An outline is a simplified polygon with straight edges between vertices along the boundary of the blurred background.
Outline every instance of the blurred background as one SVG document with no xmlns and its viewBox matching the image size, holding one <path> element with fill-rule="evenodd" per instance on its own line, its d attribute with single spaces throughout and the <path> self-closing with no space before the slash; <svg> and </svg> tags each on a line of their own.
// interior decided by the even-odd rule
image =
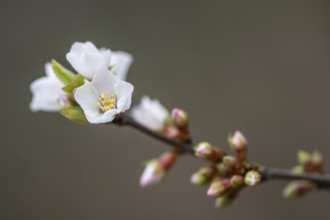
<svg viewBox="0 0 330 220">
<path fill-rule="evenodd" d="M 271 167 L 290 168 L 296 164 L 296 151 L 300 149 L 310 150 L 319 149 L 330 162 L 330 73 L 330 1 L 134 1 L 89 0 L 73 1 L 58 0 L 54 1 L 2 1 L 0 12 L 1 39 L 0 44 L 1 72 L 1 103 L 0 194 L 1 209 L 0 219 L 63 219 L 191 219 L 296 219 L 327 218 L 330 214 L 329 206 L 330 196 L 329 192 L 316 192 L 296 201 L 282 199 L 281 192 L 286 182 L 272 181 L 253 189 L 244 190 L 232 206 L 225 209 L 214 209 L 214 200 L 206 197 L 206 188 L 193 186 L 189 181 L 190 175 L 204 163 L 189 156 L 183 156 L 162 183 L 142 190 L 137 183 L 143 169 L 142 162 L 157 156 L 169 147 L 131 129 L 100 125 L 82 125 L 71 123 L 59 115 L 50 113 L 32 113 L 28 107 L 32 97 L 28 87 L 32 81 L 44 75 L 44 63 L 54 58 L 69 67 L 65 55 L 74 41 L 92 41 L 99 47 L 103 46 L 132 53 L 135 59 L 128 80 L 135 85 L 134 104 L 145 94 L 158 99 L 168 108 L 179 107 L 187 110 L 190 115 L 193 137 L 196 142 L 206 140 L 218 145 L 229 151 L 226 141 L 227 134 L 239 129 L 249 138 L 249 159 Z M 325 167 L 330 170 L 329 162 Z"/>
</svg>

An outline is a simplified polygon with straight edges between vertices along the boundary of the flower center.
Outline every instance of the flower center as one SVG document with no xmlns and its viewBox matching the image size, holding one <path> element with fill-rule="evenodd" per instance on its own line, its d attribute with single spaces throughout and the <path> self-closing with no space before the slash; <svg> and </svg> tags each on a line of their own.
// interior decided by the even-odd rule
<svg viewBox="0 0 330 220">
<path fill-rule="evenodd" d="M 99 96 L 98 101 L 98 106 L 103 112 L 116 108 L 116 102 L 117 100 L 115 95 L 113 94 L 109 94 L 109 92 L 104 92 Z"/>
</svg>

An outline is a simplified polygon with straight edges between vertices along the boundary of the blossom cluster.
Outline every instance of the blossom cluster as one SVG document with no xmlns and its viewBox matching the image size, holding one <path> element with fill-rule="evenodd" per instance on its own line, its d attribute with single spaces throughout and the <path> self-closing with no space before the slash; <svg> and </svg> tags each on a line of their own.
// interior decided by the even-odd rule
<svg viewBox="0 0 330 220">
<path fill-rule="evenodd" d="M 75 122 L 96 124 L 101 123 L 108 123 L 113 121 L 130 108 L 132 100 L 132 95 L 134 88 L 132 84 L 126 81 L 127 77 L 128 71 L 133 61 L 132 55 L 126 52 L 120 51 L 114 51 L 104 48 L 98 49 L 92 42 L 76 42 L 71 47 L 70 51 L 66 54 L 66 58 L 73 68 L 76 73 L 66 68 L 54 60 L 45 64 L 45 71 L 46 75 L 38 79 L 31 83 L 30 89 L 33 95 L 30 105 L 30 109 L 35 112 L 42 111 L 58 112 L 70 120 Z M 174 140 L 181 141 L 189 141 L 188 117 L 185 111 L 175 108 L 170 112 L 156 99 L 152 99 L 147 96 L 143 96 L 139 105 L 135 106 L 130 113 L 131 117 L 138 123 L 154 132 L 156 132 Z M 155 183 L 161 180 L 169 169 L 175 162 L 177 151 L 170 151 L 165 153 L 157 159 L 150 160 L 147 164 L 140 181 L 141 186 L 147 186 Z"/>
<path fill-rule="evenodd" d="M 50 63 L 46 63 L 45 68 L 46 76 L 38 79 L 32 83 L 30 88 L 33 94 L 32 101 L 30 107 L 32 111 L 60 111 L 63 115 L 72 120 L 81 122 L 98 123 L 105 123 L 110 122 L 119 114 L 129 109 L 131 104 L 132 94 L 134 88 L 133 85 L 125 81 L 128 70 L 133 60 L 132 56 L 128 53 L 120 51 L 113 52 L 108 49 L 102 48 L 98 49 L 95 45 L 90 42 L 81 43 L 77 42 L 72 45 L 70 50 L 66 55 L 67 60 L 72 66 L 77 73 L 76 74 L 67 69 L 54 60 Z"/>
<path fill-rule="evenodd" d="M 30 106 L 32 111 L 45 111 L 58 112 L 70 120 L 76 122 L 97 124 L 101 123 L 122 122 L 131 106 L 134 87 L 131 83 L 127 82 L 128 71 L 133 61 L 132 55 L 122 51 L 114 51 L 104 48 L 97 48 L 92 42 L 75 42 L 65 57 L 75 71 L 70 70 L 54 60 L 45 64 L 45 76 L 34 81 L 30 87 L 33 96 Z M 140 184 L 143 188 L 159 182 L 164 178 L 176 161 L 177 157 L 182 153 L 189 152 L 200 158 L 210 162 L 205 166 L 203 166 L 191 176 L 191 182 L 196 185 L 208 185 L 207 196 L 214 198 L 216 207 L 223 207 L 232 203 L 245 186 L 255 186 L 263 180 L 258 166 L 247 162 L 247 139 L 239 130 L 228 136 L 228 142 L 233 152 L 233 156 L 227 154 L 221 149 L 207 142 L 201 142 L 193 147 L 190 133 L 188 115 L 184 110 L 175 107 L 170 111 L 166 108 L 156 99 L 152 99 L 147 96 L 143 96 L 139 104 L 131 109 L 128 118 L 133 119 L 132 126 L 173 145 L 175 149 L 166 152 L 155 158 L 148 161 L 140 179 Z M 312 173 L 323 174 L 323 158 L 319 152 L 308 153 L 301 150 L 298 154 L 299 165 L 294 168 L 292 172 L 297 173 Z M 317 188 L 315 183 L 303 180 L 298 180 L 290 183 L 283 191 L 283 195 L 288 198 L 299 197 Z M 185 146 L 185 150 L 177 146 L 180 144 Z"/>
</svg>

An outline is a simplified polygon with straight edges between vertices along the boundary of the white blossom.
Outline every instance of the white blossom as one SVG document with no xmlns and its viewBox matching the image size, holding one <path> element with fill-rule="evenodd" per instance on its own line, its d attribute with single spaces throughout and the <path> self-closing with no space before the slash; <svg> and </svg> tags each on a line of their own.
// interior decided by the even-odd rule
<svg viewBox="0 0 330 220">
<path fill-rule="evenodd" d="M 143 96 L 139 105 L 133 108 L 131 114 L 134 120 L 138 122 L 148 128 L 152 130 L 159 130 L 163 128 L 166 118 L 169 117 L 169 113 L 167 109 L 163 106 L 161 104 L 158 100 L 154 99 L 154 100 L 151 99 L 147 96 Z"/>
<path fill-rule="evenodd" d="M 111 62 L 110 66 L 112 67 L 111 70 L 118 78 L 122 80 L 126 80 L 127 74 L 130 67 L 133 61 L 133 59 L 132 55 L 126 52 L 122 51 L 113 51 L 111 54 Z"/>
<path fill-rule="evenodd" d="M 92 79 L 95 73 L 99 71 L 101 68 L 110 66 L 111 52 L 109 49 L 98 49 L 93 43 L 89 42 L 81 43 L 83 42 L 75 42 L 72 46 L 70 50 L 71 51 L 67 53 L 66 57 L 68 61 L 76 71 L 88 79 Z"/>
<path fill-rule="evenodd" d="M 106 68 L 102 68 L 95 74 L 91 82 L 85 82 L 85 84 L 80 87 L 76 89 L 74 96 L 77 102 L 83 110 L 87 119 L 91 123 L 105 123 L 110 122 L 114 119 L 116 115 L 129 109 L 131 104 L 132 93 L 134 88 L 132 84 L 126 82 L 119 79 L 113 75 L 113 73 Z"/>
<path fill-rule="evenodd" d="M 60 110 L 61 107 L 67 104 L 67 96 L 65 92 L 61 89 L 64 85 L 56 76 L 54 72 L 50 63 L 45 63 L 45 70 L 46 76 L 37 79 L 30 84 L 30 89 L 33 95 L 32 100 L 30 104 L 30 109 L 35 112 L 38 111 L 51 111 L 55 112 Z"/>
</svg>

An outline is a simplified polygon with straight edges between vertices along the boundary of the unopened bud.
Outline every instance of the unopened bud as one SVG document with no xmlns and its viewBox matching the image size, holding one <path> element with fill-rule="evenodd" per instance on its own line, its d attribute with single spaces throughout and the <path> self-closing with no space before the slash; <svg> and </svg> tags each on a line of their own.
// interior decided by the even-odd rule
<svg viewBox="0 0 330 220">
<path fill-rule="evenodd" d="M 244 184 L 244 177 L 240 175 L 234 175 L 233 177 L 232 175 L 231 181 L 230 179 L 231 184 L 234 189 L 238 189 L 242 187 Z"/>
<path fill-rule="evenodd" d="M 311 159 L 313 163 L 323 163 L 323 157 L 321 153 L 317 151 L 314 151 L 311 156 Z"/>
<path fill-rule="evenodd" d="M 148 162 L 142 175 L 140 179 L 140 186 L 145 187 L 159 182 L 164 177 L 167 172 L 175 162 L 176 161 L 177 153 L 176 151 L 168 151 L 164 153 L 161 156 L 156 159 L 152 160 Z"/>
<path fill-rule="evenodd" d="M 229 143 L 232 148 L 239 148 L 246 147 L 247 145 L 247 140 L 243 134 L 239 131 L 236 131 L 233 136 L 229 135 L 228 140 Z"/>
<path fill-rule="evenodd" d="M 219 174 L 221 177 L 225 177 L 230 176 L 230 173 L 231 175 L 229 168 L 228 170 L 228 166 L 227 168 L 223 163 L 219 163 L 217 166 L 217 170 Z"/>
<path fill-rule="evenodd" d="M 311 160 L 311 156 L 308 152 L 301 150 L 299 150 L 297 154 L 297 156 L 299 164 L 304 165 L 310 161 Z"/>
<path fill-rule="evenodd" d="M 261 176 L 259 172 L 253 170 L 248 172 L 247 172 L 244 179 L 245 184 L 249 186 L 254 186 L 261 182 Z"/>
<path fill-rule="evenodd" d="M 317 186 L 313 182 L 302 180 L 298 180 L 300 181 L 295 181 L 290 183 L 284 188 L 283 193 L 282 193 L 285 198 L 298 198 L 303 196 L 317 188 Z"/>
<path fill-rule="evenodd" d="M 219 149 L 211 145 L 210 143 L 206 142 L 201 142 L 194 148 L 195 154 L 197 157 L 205 159 L 214 160 L 218 160 L 223 157 L 224 153 Z"/>
<path fill-rule="evenodd" d="M 236 198 L 238 194 L 238 193 L 234 191 L 232 192 L 231 192 L 223 196 L 216 198 L 215 205 L 216 208 L 222 208 L 230 205 Z"/>
<path fill-rule="evenodd" d="M 317 151 L 314 151 L 311 155 L 311 162 L 313 163 L 314 167 L 314 171 L 317 173 L 323 173 L 323 157 L 321 153 Z"/>
<path fill-rule="evenodd" d="M 230 135 L 228 136 L 228 140 L 229 144 L 233 150 L 238 160 L 243 161 L 246 159 L 247 155 L 247 141 L 245 137 L 240 131 L 237 131 L 233 134 L 235 135 Z"/>
<path fill-rule="evenodd" d="M 206 166 L 202 167 L 195 173 L 191 176 L 191 183 L 192 183 L 196 185 L 203 185 L 207 183 L 212 179 L 214 175 L 216 170 L 214 166 L 213 165 L 211 166 Z"/>
<path fill-rule="evenodd" d="M 231 186 L 230 179 L 215 179 L 211 184 L 207 192 L 207 196 L 214 197 L 218 197 L 223 195 L 228 192 L 232 188 Z"/>
<path fill-rule="evenodd" d="M 238 164 L 239 163 L 237 159 L 235 157 L 228 155 L 226 156 L 224 156 L 222 162 L 224 165 L 229 166 L 234 166 Z"/>
<path fill-rule="evenodd" d="M 171 168 L 171 167 L 175 162 L 178 154 L 177 151 L 173 150 L 169 150 L 171 151 L 168 151 L 164 153 L 157 159 L 164 169 L 167 170 Z"/>
<path fill-rule="evenodd" d="M 323 173 L 323 156 L 317 151 L 310 153 L 301 150 L 301 151 L 298 152 L 298 160 L 300 164 L 304 167 L 304 171 L 308 173 Z"/>
<path fill-rule="evenodd" d="M 188 117 L 187 113 L 183 110 L 178 108 L 174 108 L 171 113 L 171 117 L 174 124 L 178 127 L 183 127 L 187 126 L 188 122 Z"/>
<path fill-rule="evenodd" d="M 163 178 L 165 174 L 165 170 L 159 162 L 158 160 L 153 160 L 148 162 L 140 179 L 140 185 L 141 187 L 145 187 L 157 183 Z"/>
<path fill-rule="evenodd" d="M 226 156 L 224 156 L 221 163 L 217 165 L 217 169 L 219 173 L 220 176 L 226 177 L 231 176 L 234 174 L 240 174 L 242 171 L 242 165 L 235 157 L 228 155 Z"/>
</svg>

